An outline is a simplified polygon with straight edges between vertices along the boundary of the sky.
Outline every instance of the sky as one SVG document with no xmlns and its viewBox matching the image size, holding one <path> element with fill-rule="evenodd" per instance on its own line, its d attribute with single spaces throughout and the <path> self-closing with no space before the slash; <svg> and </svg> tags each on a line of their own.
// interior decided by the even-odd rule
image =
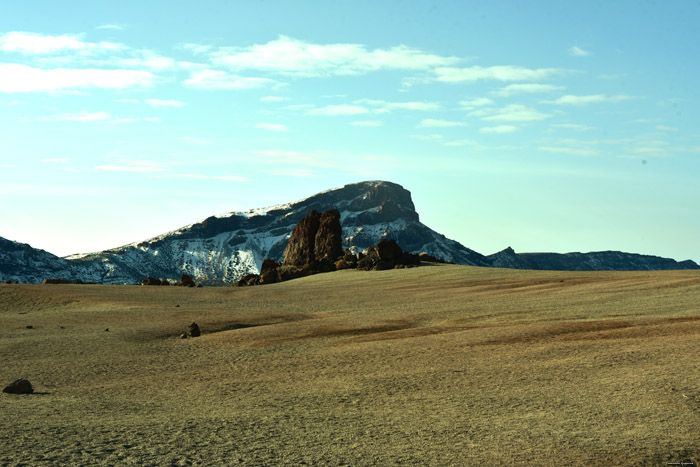
<svg viewBox="0 0 700 467">
<path fill-rule="evenodd" d="M 466 1 L 197 1 L 28 1 L 4 3 L 0 10 L 0 236 L 62 255 L 103 250 L 146 239 L 213 215 L 295 201 L 328 189 L 366 180 L 389 180 L 409 189 L 423 224 L 485 255 L 511 247 L 517 252 L 558 252 L 618 250 L 700 262 L 700 91 L 700 3 L 696 1 Z"/>
</svg>

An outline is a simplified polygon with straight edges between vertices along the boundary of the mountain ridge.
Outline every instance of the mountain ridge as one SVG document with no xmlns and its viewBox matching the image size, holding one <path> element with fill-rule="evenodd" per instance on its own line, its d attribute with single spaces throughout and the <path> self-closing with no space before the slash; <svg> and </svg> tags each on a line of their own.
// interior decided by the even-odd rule
<svg viewBox="0 0 700 467">
<path fill-rule="evenodd" d="M 264 258 L 280 261 L 293 227 L 312 210 L 323 211 L 336 208 L 340 212 L 344 248 L 354 251 L 362 251 L 384 239 L 393 239 L 407 252 L 424 253 L 462 265 L 529 269 L 593 270 L 596 265 L 607 270 L 652 269 L 700 269 L 693 261 L 677 262 L 671 259 L 617 252 L 601 253 L 533 253 L 517 254 L 510 247 L 489 257 L 478 253 L 422 224 L 409 192 L 400 185 L 387 181 L 375 180 L 351 184 L 321 192 L 297 201 L 265 207 L 214 215 L 149 239 L 98 252 L 75 254 L 60 258 L 46 251 L 34 249 L 28 245 L 0 238 L 0 281 L 40 282 L 47 277 L 109 284 L 138 283 L 147 276 L 176 280 L 184 273 L 207 285 L 227 285 L 250 273 L 259 273 Z"/>
</svg>

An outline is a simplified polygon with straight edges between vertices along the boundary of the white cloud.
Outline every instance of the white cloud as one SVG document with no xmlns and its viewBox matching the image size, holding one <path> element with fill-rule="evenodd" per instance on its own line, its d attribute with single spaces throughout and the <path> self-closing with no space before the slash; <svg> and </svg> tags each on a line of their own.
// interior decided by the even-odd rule
<svg viewBox="0 0 700 467">
<path fill-rule="evenodd" d="M 540 112 L 520 104 L 511 104 L 498 109 L 484 109 L 473 111 L 468 115 L 478 117 L 485 121 L 523 122 L 530 121 L 539 121 L 550 117 L 551 115 Z"/>
<path fill-rule="evenodd" d="M 563 89 L 563 86 L 559 86 L 544 84 L 527 83 L 529 84 L 512 84 L 492 93 L 492 94 L 504 97 L 508 97 L 514 94 L 533 93 L 550 92 Z"/>
<path fill-rule="evenodd" d="M 9 32 L 0 36 L 0 50 L 7 52 L 15 52 L 27 55 L 43 55 L 68 52 L 77 52 L 83 54 L 112 52 L 128 48 L 122 44 L 110 42 L 101 42 L 93 43 L 83 41 L 81 35 L 71 35 L 67 34 L 56 36 L 25 32 L 15 32 Z"/>
<path fill-rule="evenodd" d="M 266 97 L 261 97 L 260 100 L 262 102 L 279 102 L 284 101 L 289 99 L 289 98 L 277 96 L 264 96 Z"/>
<path fill-rule="evenodd" d="M 186 43 L 179 46 L 182 49 L 187 50 L 196 55 L 201 55 L 207 53 L 212 50 L 212 46 L 193 43 Z"/>
<path fill-rule="evenodd" d="M 355 105 L 328 105 L 328 106 L 312 109 L 307 111 L 307 114 L 312 115 L 338 116 L 341 115 L 356 115 L 369 113 L 368 109 L 364 107 Z"/>
<path fill-rule="evenodd" d="M 543 147 L 538 147 L 539 150 L 547 152 L 556 153 L 568 154 L 582 156 L 595 156 L 599 154 L 599 151 L 592 149 L 581 148 L 563 147 L 541 146 Z"/>
<path fill-rule="evenodd" d="M 654 128 L 657 130 L 662 131 L 678 131 L 678 128 L 668 126 L 664 125 L 658 125 Z"/>
<path fill-rule="evenodd" d="M 184 106 L 186 103 L 179 101 L 173 100 L 149 99 L 145 100 L 145 101 L 149 106 L 154 107 L 174 107 L 178 108 Z"/>
<path fill-rule="evenodd" d="M 511 125 L 501 125 L 493 127 L 484 127 L 479 130 L 482 133 L 494 133 L 498 134 L 509 133 L 517 131 L 518 127 Z"/>
<path fill-rule="evenodd" d="M 96 29 L 100 29 L 117 30 L 125 30 L 125 27 L 121 25 L 113 24 L 104 24 L 106 25 L 101 25 L 96 27 Z"/>
<path fill-rule="evenodd" d="M 383 125 L 382 121 L 371 120 L 369 121 L 357 121 L 351 122 L 351 125 L 355 126 L 366 127 L 379 127 Z"/>
<path fill-rule="evenodd" d="M 474 82 L 480 80 L 515 81 L 530 81 L 541 80 L 557 74 L 563 74 L 565 70 L 554 68 L 545 68 L 531 69 L 523 67 L 505 65 L 507 66 L 499 66 L 485 67 L 475 66 L 463 68 L 447 67 L 438 67 L 433 70 L 436 76 L 435 80 L 441 82 L 451 83 Z"/>
<path fill-rule="evenodd" d="M 552 124 L 551 127 L 556 128 L 570 129 L 578 131 L 586 131 L 594 129 L 594 127 L 586 125 L 580 124 L 574 124 L 569 123 L 565 124 Z"/>
<path fill-rule="evenodd" d="M 547 103 L 562 105 L 585 105 L 593 103 L 597 103 L 608 102 L 615 103 L 633 99 L 633 96 L 623 95 L 608 96 L 603 94 L 598 94 L 596 95 L 585 95 L 581 96 L 573 95 L 565 95 L 553 101 L 544 101 Z"/>
<path fill-rule="evenodd" d="M 287 126 L 283 124 L 267 123 L 257 123 L 256 125 L 255 123 L 255 128 L 264 129 L 270 131 L 281 132 L 288 131 L 288 127 Z"/>
<path fill-rule="evenodd" d="M 454 127 L 467 126 L 468 124 L 464 122 L 451 121 L 435 119 L 424 119 L 418 124 L 418 128 L 426 128 L 449 127 Z"/>
<path fill-rule="evenodd" d="M 468 100 L 463 100 L 459 102 L 463 109 L 468 110 L 472 110 L 478 107 L 481 107 L 489 105 L 493 105 L 495 103 L 491 99 L 483 97 L 479 97 L 481 98 L 476 98 Z"/>
<path fill-rule="evenodd" d="M 200 71 L 193 73 L 189 79 L 184 82 L 186 86 L 199 89 L 222 90 L 242 90 L 253 89 L 276 84 L 276 81 L 267 78 L 251 77 L 243 77 L 236 75 L 229 74 L 223 71 L 209 69 Z"/>
<path fill-rule="evenodd" d="M 591 52 L 585 50 L 577 46 L 572 46 L 569 50 L 569 54 L 572 56 L 576 56 L 583 57 L 592 55 Z"/>
<path fill-rule="evenodd" d="M 428 53 L 402 45 L 386 49 L 367 50 L 366 46 L 359 44 L 315 44 L 280 35 L 277 39 L 264 44 L 256 44 L 249 47 L 239 48 L 233 47 L 221 48 L 211 54 L 212 61 L 221 66 L 226 66 L 236 70 L 251 69 L 297 76 L 310 77 L 341 75 L 356 75 L 384 69 L 423 70 L 438 66 L 453 65 L 461 60 L 456 57 L 445 57 Z"/>
<path fill-rule="evenodd" d="M 158 77 L 150 72 L 135 70 L 113 69 L 108 70 L 98 69 L 72 69 L 68 68 L 40 69 L 25 65 L 13 64 L 0 64 L 0 92 L 47 92 L 86 88 L 122 89 L 151 86 Z"/>
<path fill-rule="evenodd" d="M 102 121 L 110 120 L 112 118 L 110 114 L 106 112 L 97 112 L 91 113 L 86 111 L 82 111 L 77 113 L 68 113 L 60 114 L 55 117 L 56 120 L 69 121 L 87 122 Z"/>
<path fill-rule="evenodd" d="M 361 99 L 354 102 L 357 104 L 365 104 L 369 106 L 374 107 L 373 111 L 379 113 L 391 112 L 393 110 L 403 110 L 426 111 L 437 111 L 442 109 L 442 106 L 436 103 L 419 101 L 401 102 L 388 102 L 383 100 L 369 99 Z"/>
</svg>

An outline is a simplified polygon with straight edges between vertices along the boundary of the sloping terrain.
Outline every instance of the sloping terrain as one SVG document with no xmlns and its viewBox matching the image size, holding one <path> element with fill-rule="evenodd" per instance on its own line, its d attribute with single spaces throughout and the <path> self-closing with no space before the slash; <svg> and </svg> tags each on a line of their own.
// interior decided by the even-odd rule
<svg viewBox="0 0 700 467">
<path fill-rule="evenodd" d="M 200 289 L 97 285 L 0 285 L 0 383 L 7 384 L 18 378 L 29 378 L 38 393 L 27 397 L 1 394 L 0 464 L 5 465 L 527 465 L 664 465 L 668 462 L 698 461 L 700 422 L 700 348 L 700 275 L 695 271 L 614 272 L 546 272 L 436 265 L 412 269 L 369 272 L 345 270 L 262 287 Z M 203 331 L 202 337 L 185 339 L 178 337 L 195 320 Z"/>
</svg>

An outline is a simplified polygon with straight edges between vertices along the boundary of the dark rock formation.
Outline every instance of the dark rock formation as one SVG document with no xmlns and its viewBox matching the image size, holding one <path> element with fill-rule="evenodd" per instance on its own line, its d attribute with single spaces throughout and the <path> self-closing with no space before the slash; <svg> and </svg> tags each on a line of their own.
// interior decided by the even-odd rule
<svg viewBox="0 0 700 467">
<path fill-rule="evenodd" d="M 28 380 L 22 379 L 18 379 L 3 389 L 3 393 L 16 394 L 30 394 L 34 392 L 33 388 L 31 384 Z"/>
<path fill-rule="evenodd" d="M 200 329 L 196 322 L 194 322 L 189 325 L 187 335 L 190 337 L 199 337 L 201 334 Z"/>
<path fill-rule="evenodd" d="M 367 255 L 357 262 L 357 270 L 384 270 L 396 268 L 420 266 L 420 260 L 418 255 L 404 252 L 393 239 L 383 239 L 376 246 L 370 247 L 367 251 Z"/>
<path fill-rule="evenodd" d="M 315 240 L 320 224 L 320 219 L 321 215 L 317 211 L 313 210 L 296 225 L 293 229 L 287 245 L 284 251 L 283 265 L 288 266 L 293 266 L 302 267 L 310 263 L 316 259 L 315 252 Z"/>
<path fill-rule="evenodd" d="M 333 262 L 339 257 L 343 255 L 342 240 L 342 230 L 340 220 L 340 214 L 338 210 L 334 209 L 323 212 L 320 217 L 319 226 L 314 239 L 315 260 L 322 261 Z"/>
<path fill-rule="evenodd" d="M 247 286 L 258 285 L 260 282 L 260 275 L 251 273 L 244 276 L 238 281 L 236 285 L 241 286 Z"/>
<path fill-rule="evenodd" d="M 41 284 L 84 284 L 84 282 L 80 280 L 70 280 L 55 278 L 47 278 L 42 281 Z"/>
<path fill-rule="evenodd" d="M 183 273 L 180 280 L 177 285 L 185 287 L 195 287 L 196 285 L 193 279 L 188 275 Z"/>
<path fill-rule="evenodd" d="M 142 280 L 141 285 L 149 285 L 158 286 L 162 285 L 162 284 L 161 280 L 154 278 L 149 276 L 147 279 Z"/>
</svg>

